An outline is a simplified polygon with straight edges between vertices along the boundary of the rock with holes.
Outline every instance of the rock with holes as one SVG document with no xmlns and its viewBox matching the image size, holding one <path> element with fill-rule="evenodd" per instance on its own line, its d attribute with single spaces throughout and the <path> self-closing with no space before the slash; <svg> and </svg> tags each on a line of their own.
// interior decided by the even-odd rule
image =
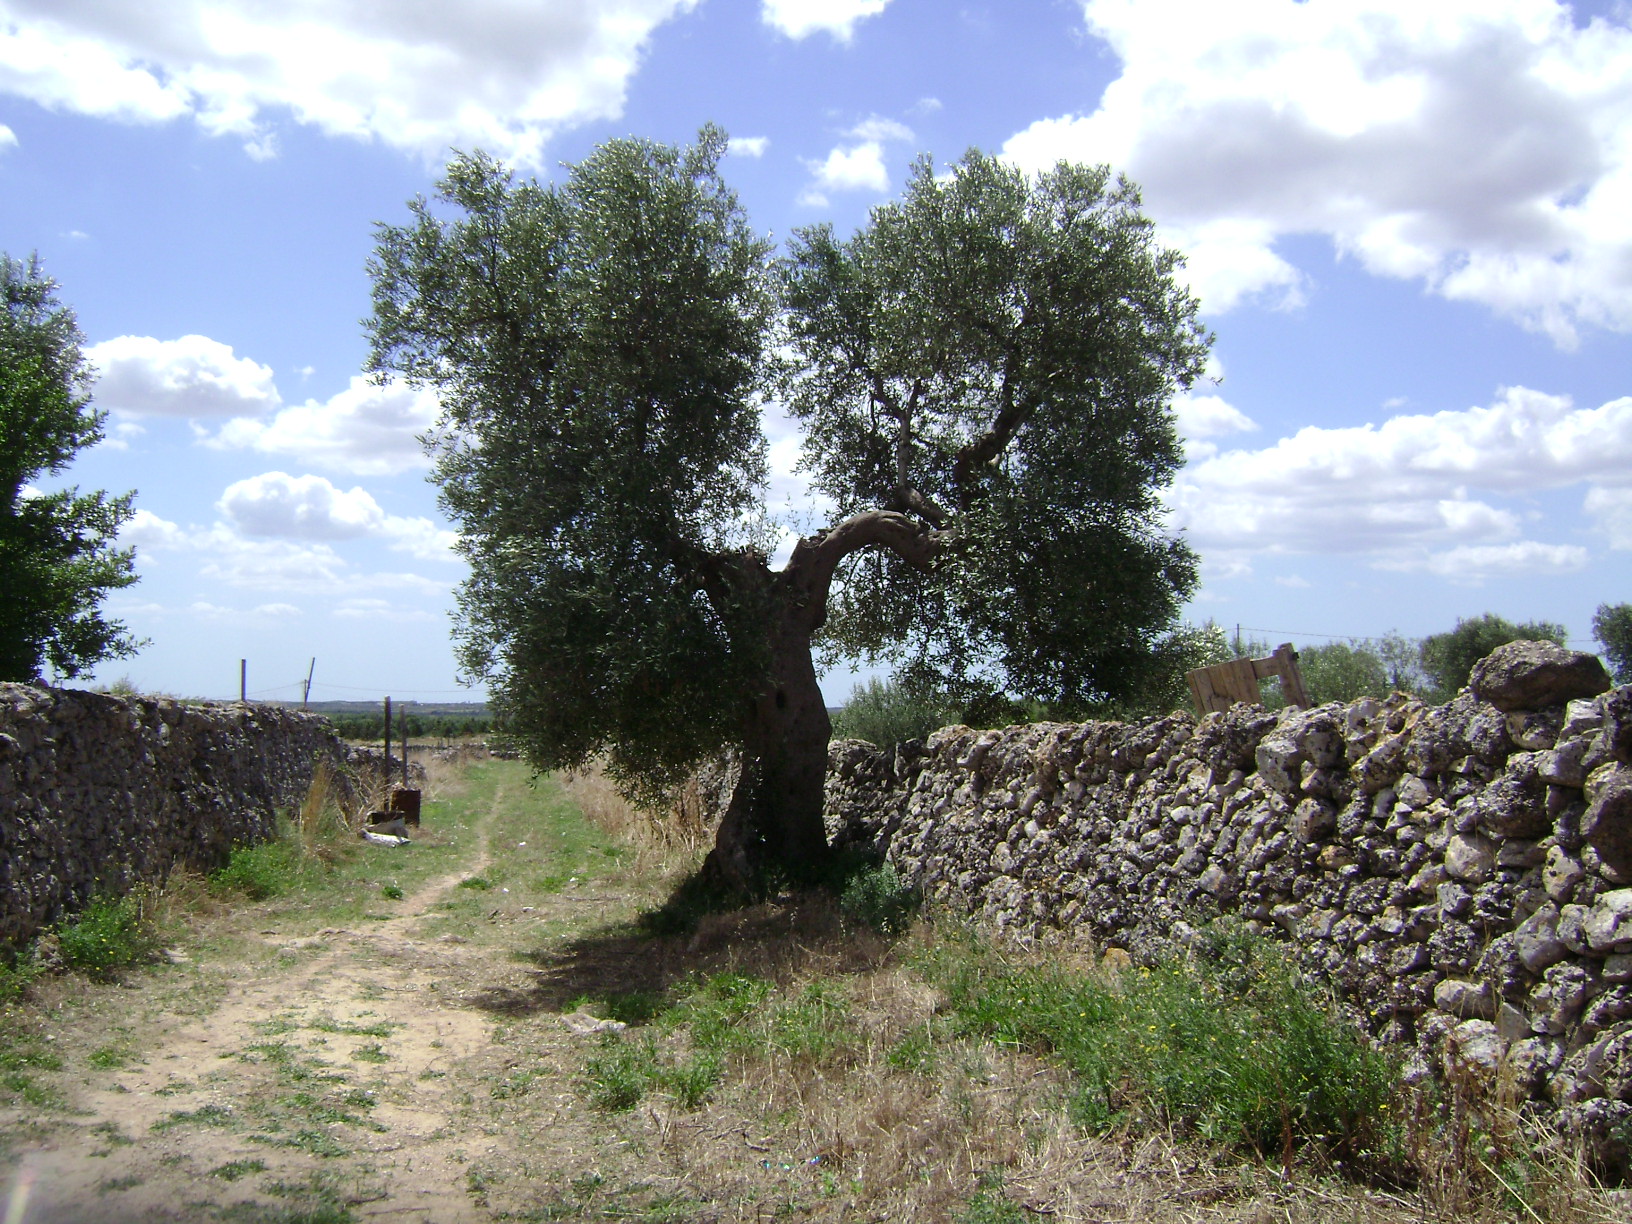
<svg viewBox="0 0 1632 1224">
<path fill-rule="evenodd" d="M 1474 665 L 1468 685 L 1476 697 L 1504 711 L 1531 711 L 1564 705 L 1571 700 L 1601 694 L 1611 687 L 1610 677 L 1595 654 L 1571 650 L 1548 641 L 1518 641 L 1505 644 Z"/>
</svg>

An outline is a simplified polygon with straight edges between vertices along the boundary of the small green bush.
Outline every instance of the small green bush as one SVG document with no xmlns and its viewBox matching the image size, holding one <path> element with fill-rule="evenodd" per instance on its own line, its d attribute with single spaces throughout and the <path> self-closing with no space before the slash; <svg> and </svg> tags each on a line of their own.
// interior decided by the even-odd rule
<svg viewBox="0 0 1632 1224">
<path fill-rule="evenodd" d="M 898 934 L 906 929 L 921 903 L 921 896 L 903 881 L 893 865 L 886 863 L 871 863 L 851 873 L 840 894 L 840 909 L 845 916 L 855 922 L 866 925 L 883 934 Z"/>
<path fill-rule="evenodd" d="M 623 1112 L 633 1108 L 662 1080 L 662 1070 L 658 1063 L 655 1045 L 650 1039 L 640 1040 L 626 1039 L 616 1034 L 606 1034 L 600 1052 L 586 1061 L 584 1076 L 588 1096 L 596 1106 L 608 1112 Z"/>
<path fill-rule="evenodd" d="M 210 886 L 218 892 L 237 892 L 252 900 L 262 900 L 288 893 L 298 886 L 302 868 L 300 848 L 294 838 L 280 837 L 273 840 L 236 848 L 231 853 L 227 864 L 209 876 Z"/>
<path fill-rule="evenodd" d="M 1010 965 L 991 951 L 970 946 L 945 957 L 930 971 L 944 983 L 961 1031 L 1054 1056 L 1074 1073 L 1076 1118 L 1090 1130 L 1104 1130 L 1125 1121 L 1159 1124 L 1263 1155 L 1280 1155 L 1286 1147 L 1318 1141 L 1337 1157 L 1377 1160 L 1389 1140 L 1388 1105 L 1398 1086 L 1397 1068 L 1302 980 L 1278 945 L 1221 924 L 1211 929 L 1194 953 L 1105 981 L 1048 968 Z"/>
<path fill-rule="evenodd" d="M 150 918 L 137 895 L 118 898 L 97 898 L 72 920 L 58 927 L 56 936 L 60 954 L 65 967 L 96 977 L 105 977 L 116 970 L 151 960 L 158 950 L 159 940 Z"/>
<path fill-rule="evenodd" d="M 887 683 L 874 678 L 865 685 L 855 685 L 847 704 L 833 717 L 832 737 L 861 739 L 882 748 L 893 748 L 897 743 L 926 737 L 933 731 L 952 720 L 948 703 L 939 695 L 922 692 L 911 686 L 893 681 Z"/>
<path fill-rule="evenodd" d="M 0 947 L 0 1006 L 24 996 L 33 981 L 39 976 L 40 968 L 31 948 L 19 950 Z"/>
</svg>

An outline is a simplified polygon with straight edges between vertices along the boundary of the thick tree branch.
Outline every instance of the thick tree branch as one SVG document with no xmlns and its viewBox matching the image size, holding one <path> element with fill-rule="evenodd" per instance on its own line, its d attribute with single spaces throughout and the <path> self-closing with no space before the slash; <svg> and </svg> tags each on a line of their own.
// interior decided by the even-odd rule
<svg viewBox="0 0 1632 1224">
<path fill-rule="evenodd" d="M 868 547 L 885 547 L 919 570 L 928 570 L 936 558 L 944 533 L 928 528 L 918 520 L 894 510 L 872 510 L 853 515 L 835 526 L 799 541 L 783 574 L 783 580 L 798 587 L 801 600 L 809 618 L 808 627 L 813 630 L 825 621 L 828 592 L 837 566 L 846 556 Z"/>
<path fill-rule="evenodd" d="M 989 463 L 1004 451 L 1031 413 L 1031 405 L 1018 402 L 1014 394 L 1014 354 L 1012 348 L 1005 361 L 1000 396 L 1000 410 L 986 433 L 960 450 L 954 464 L 954 484 L 962 503 L 971 489 L 973 476 L 978 469 Z"/>
</svg>

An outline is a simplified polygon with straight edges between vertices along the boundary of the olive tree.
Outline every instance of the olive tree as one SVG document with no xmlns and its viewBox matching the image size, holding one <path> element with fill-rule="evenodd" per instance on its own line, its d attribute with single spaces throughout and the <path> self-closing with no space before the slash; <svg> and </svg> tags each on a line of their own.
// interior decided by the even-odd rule
<svg viewBox="0 0 1632 1224">
<path fill-rule="evenodd" d="M 1066 165 L 1034 178 L 973 152 L 941 179 L 922 161 L 903 194 L 848 240 L 821 226 L 798 232 L 778 262 L 718 174 L 726 136 L 706 127 L 690 149 L 626 139 L 603 145 L 556 186 L 521 181 L 482 155 L 456 157 L 432 201 L 415 200 L 410 224 L 380 226 L 374 261 L 373 368 L 437 389 L 444 406 L 434 473 L 471 565 L 456 625 L 464 667 L 489 680 L 495 704 L 537 768 L 570 767 L 600 753 L 632 792 L 654 794 L 724 744 L 741 748 L 742 772 L 708 866 L 721 881 L 742 885 L 767 868 L 812 869 L 826 857 L 822 810 L 829 724 L 812 649 L 885 657 L 953 684 L 996 684 L 1022 696 L 1113 699 L 1144 681 L 1155 643 L 1195 581 L 1194 555 L 1161 529 L 1160 491 L 1182 460 L 1169 401 L 1199 373 L 1209 339 L 1174 274 L 1180 258 L 1157 245 L 1133 187 L 1102 170 Z M 805 462 L 836 515 L 773 569 L 761 407 L 774 396 L 805 426 Z"/>
<path fill-rule="evenodd" d="M 1594 636 L 1603 648 L 1604 657 L 1609 660 L 1611 672 L 1617 684 L 1632 684 L 1632 603 L 1600 604 L 1595 612 L 1592 622 Z"/>
<path fill-rule="evenodd" d="M 0 594 L 0 681 L 37 682 L 46 666 L 60 676 L 75 677 L 104 659 L 127 656 L 139 647 L 121 622 L 103 617 L 99 606 L 108 591 L 134 584 L 133 550 L 116 548 L 117 529 L 131 516 L 133 495 L 112 496 L 100 491 L 82 494 L 76 489 L 41 492 L 29 482 L 61 472 L 81 450 L 101 440 L 104 415 L 91 406 L 92 372 L 81 351 L 82 340 L 73 312 L 57 300 L 55 282 L 44 273 L 37 258 L 24 262 L 0 253 Z"/>
<path fill-rule="evenodd" d="M 1552 622 L 1540 621 L 1515 624 L 1496 614 L 1486 613 L 1474 618 L 1458 618 L 1455 629 L 1423 638 L 1419 646 L 1420 665 L 1429 682 L 1431 700 L 1450 701 L 1468 682 L 1474 665 L 1500 646 L 1516 640 L 1544 640 L 1563 645 L 1568 641 L 1565 626 Z"/>
</svg>

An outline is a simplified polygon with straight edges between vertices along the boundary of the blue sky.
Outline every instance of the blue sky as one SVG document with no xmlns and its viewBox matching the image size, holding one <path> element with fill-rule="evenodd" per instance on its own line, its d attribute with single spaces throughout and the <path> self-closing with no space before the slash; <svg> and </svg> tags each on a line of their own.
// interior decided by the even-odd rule
<svg viewBox="0 0 1632 1224">
<path fill-rule="evenodd" d="M 1438 631 L 1481 612 L 1560 621 L 1588 649 L 1593 608 L 1632 596 L 1632 5 L 1544 0 L 1016 0 L 1005 4 L 883 0 L 471 0 L 455 5 L 380 5 L 358 0 L 166 0 L 0 0 L 0 250 L 39 254 L 85 331 L 109 436 L 65 473 L 66 482 L 137 493 L 140 582 L 109 603 L 150 646 L 96 676 L 187 695 L 234 696 L 243 657 L 252 694 L 294 698 L 315 655 L 314 697 L 461 699 L 447 615 L 462 571 L 415 438 L 435 417 L 430 397 L 361 380 L 372 222 L 405 220 L 407 198 L 430 190 L 449 149 L 483 147 L 541 178 L 623 134 L 682 142 L 713 120 L 736 140 L 726 168 L 756 227 L 777 237 L 817 220 L 848 230 L 901 188 L 914 155 L 949 161 L 974 145 L 1036 170 L 1060 159 L 1109 162 L 1137 180 L 1166 240 L 1189 254 L 1188 277 L 1217 336 L 1214 376 L 1176 405 L 1190 460 L 1168 496 L 1172 522 L 1203 556 L 1203 586 L 1187 612 L 1276 642 Z M 820 521 L 796 471 L 797 436 L 771 411 L 772 503 L 793 527 Z M 854 681 L 845 673 L 825 683 L 836 704 Z"/>
</svg>

